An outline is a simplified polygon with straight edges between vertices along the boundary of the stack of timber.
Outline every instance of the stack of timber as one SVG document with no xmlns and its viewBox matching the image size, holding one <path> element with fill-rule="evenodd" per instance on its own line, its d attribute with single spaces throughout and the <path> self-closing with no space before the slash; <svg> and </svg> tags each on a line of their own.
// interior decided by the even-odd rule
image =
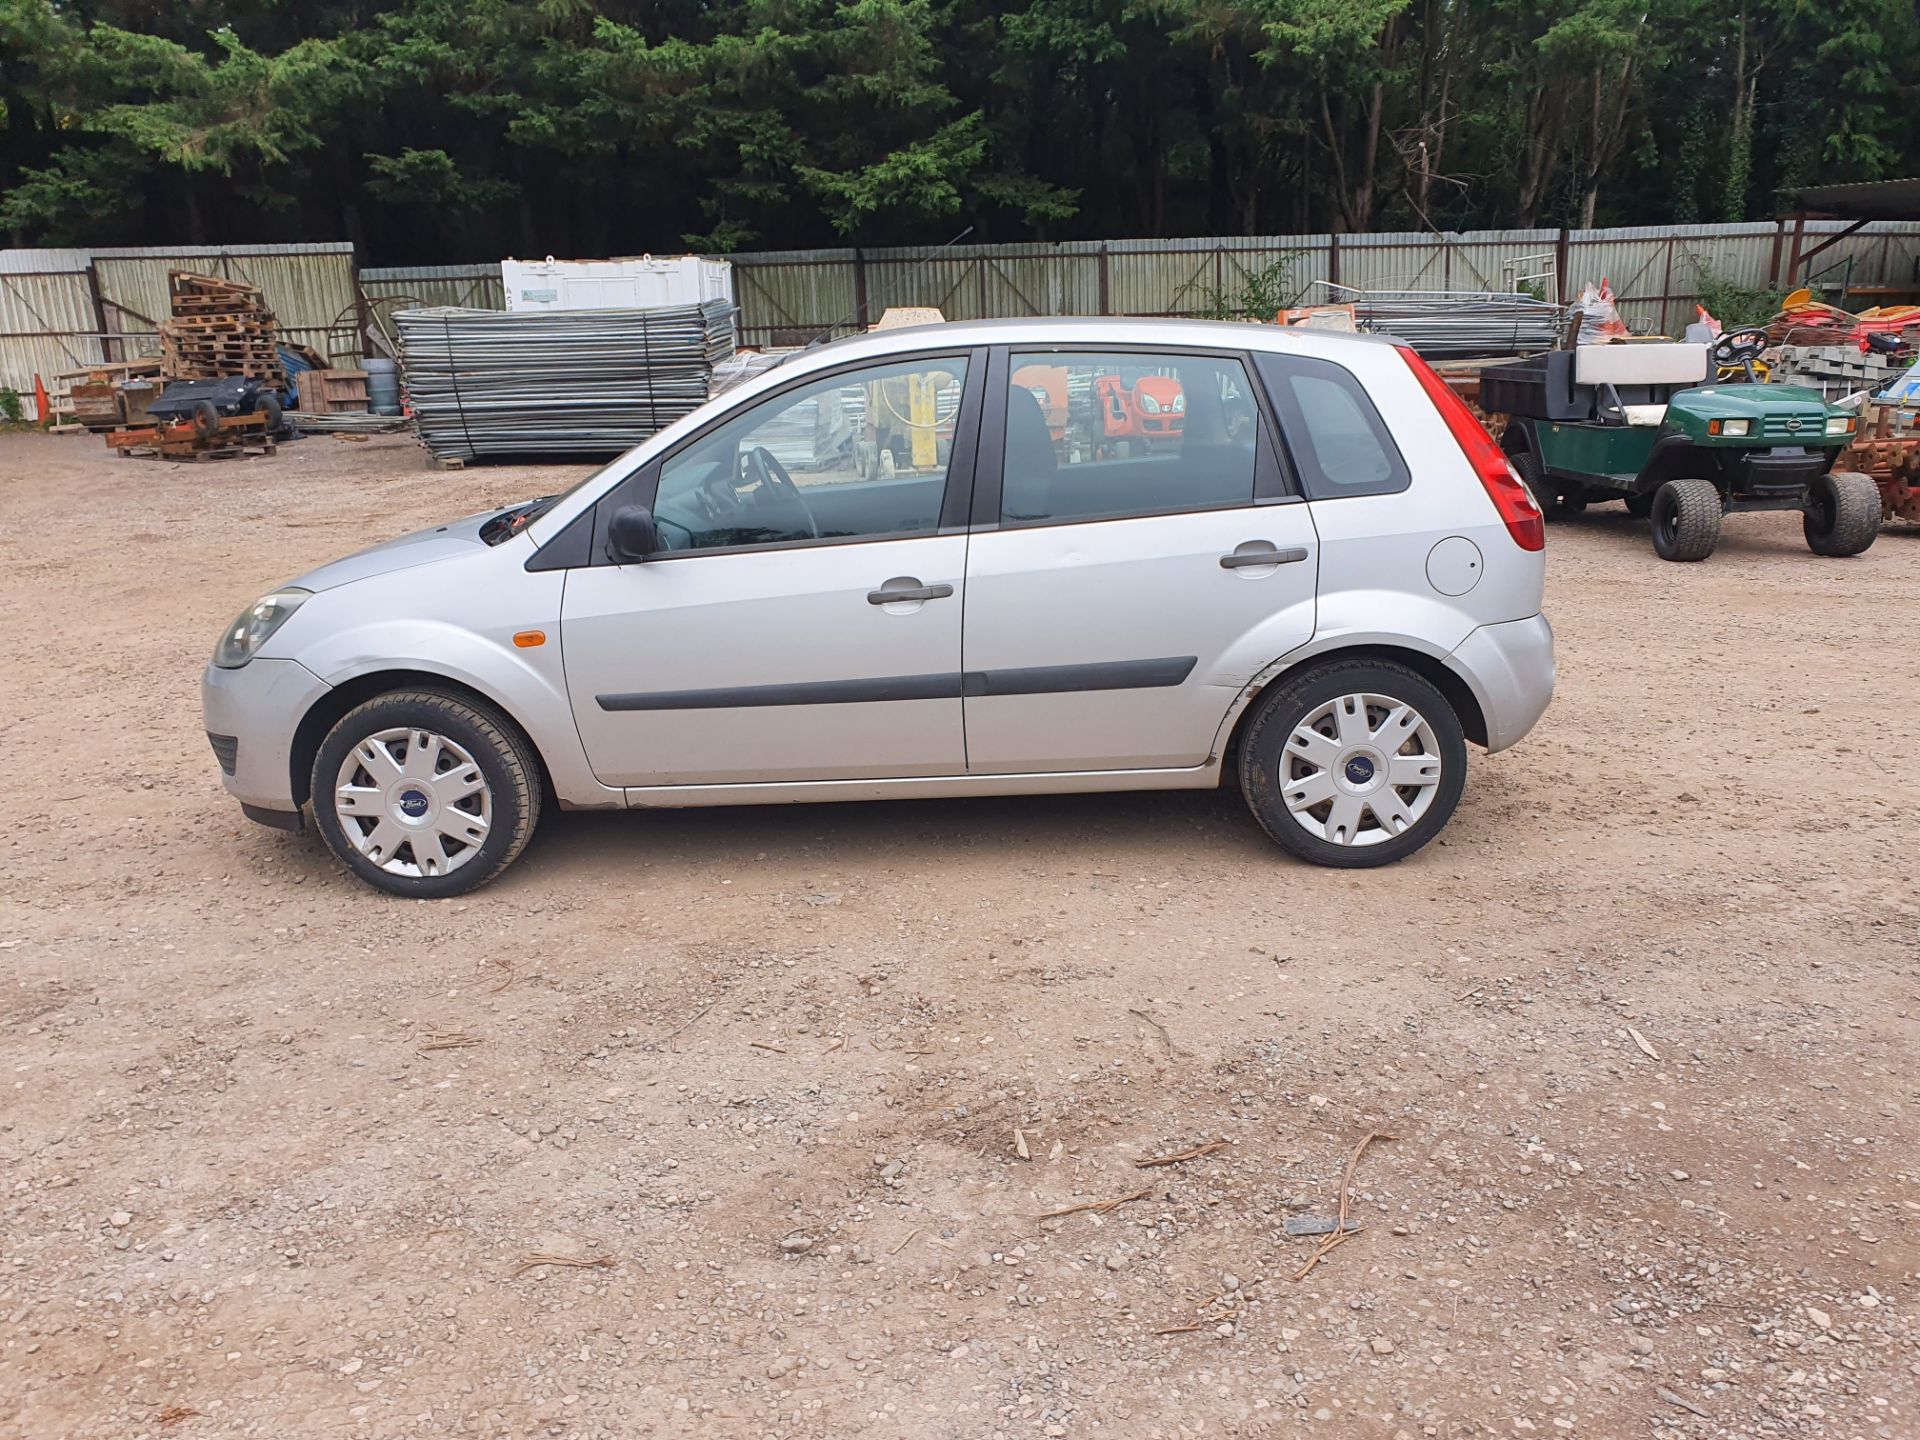
<svg viewBox="0 0 1920 1440">
<path fill-rule="evenodd" d="M 237 376 L 262 379 L 278 390 L 285 387 L 285 376 L 277 346 L 277 325 L 259 287 L 225 278 L 175 271 L 169 274 L 171 318 L 159 326 L 164 374 L 169 378 L 203 380 Z"/>
</svg>

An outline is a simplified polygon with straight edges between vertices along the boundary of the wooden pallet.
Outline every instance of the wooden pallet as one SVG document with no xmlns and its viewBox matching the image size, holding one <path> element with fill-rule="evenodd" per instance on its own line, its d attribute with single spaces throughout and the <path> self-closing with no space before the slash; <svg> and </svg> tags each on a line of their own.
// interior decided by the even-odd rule
<svg viewBox="0 0 1920 1440">
<path fill-rule="evenodd" d="M 367 411 L 370 407 L 368 375 L 362 370 L 320 369 L 300 372 L 295 377 L 298 389 L 298 411 L 309 414 L 329 414 Z"/>
<path fill-rule="evenodd" d="M 277 444 L 272 441 L 253 445 L 240 445 L 201 449 L 169 445 L 161 446 L 144 446 L 121 449 L 116 453 L 123 457 L 193 463 L 217 460 L 274 456 L 277 452 Z"/>
<path fill-rule="evenodd" d="M 258 286 L 223 278 L 175 270 L 169 274 L 171 318 L 160 325 L 164 374 L 175 379 L 215 379 L 236 376 L 266 380 L 279 390 L 287 382 L 278 352 L 278 326 Z"/>
</svg>

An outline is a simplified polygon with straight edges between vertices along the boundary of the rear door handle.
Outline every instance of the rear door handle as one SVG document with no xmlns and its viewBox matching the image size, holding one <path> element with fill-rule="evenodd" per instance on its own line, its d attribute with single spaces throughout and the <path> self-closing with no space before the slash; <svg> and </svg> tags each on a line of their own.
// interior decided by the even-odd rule
<svg viewBox="0 0 1920 1440">
<path fill-rule="evenodd" d="M 1218 562 L 1222 568 L 1229 569 L 1258 566 L 1268 566 L 1302 562 L 1308 558 L 1310 552 L 1304 547 L 1278 549 L 1268 545 L 1263 549 L 1240 549 L 1221 556 Z M 1251 544 L 1266 542 L 1247 542 Z"/>
<path fill-rule="evenodd" d="M 883 605 L 900 602 L 921 601 L 951 597 L 954 593 L 954 587 L 948 584 L 902 586 L 898 588 L 883 588 L 870 591 L 867 596 L 868 604 Z"/>
</svg>

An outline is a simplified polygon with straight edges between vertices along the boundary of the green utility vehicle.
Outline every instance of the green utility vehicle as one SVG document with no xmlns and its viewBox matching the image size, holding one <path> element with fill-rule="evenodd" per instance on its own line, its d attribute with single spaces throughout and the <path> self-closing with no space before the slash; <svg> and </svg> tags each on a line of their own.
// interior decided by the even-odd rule
<svg viewBox="0 0 1920 1440">
<path fill-rule="evenodd" d="M 1836 456 L 1852 439 L 1858 420 L 1806 387 L 1758 383 L 1752 365 L 1767 342 L 1763 330 L 1731 331 L 1707 344 L 1627 341 L 1550 352 L 1482 371 L 1481 403 L 1486 412 L 1510 415 L 1502 446 L 1549 519 L 1572 515 L 1597 502 L 1624 500 L 1630 513 L 1651 518 L 1653 547 L 1664 560 L 1691 561 L 1707 558 L 1716 546 L 1724 513 L 1754 510 L 1801 510 L 1807 544 L 1817 555 L 1846 556 L 1866 551 L 1878 532 L 1881 510 L 1878 488 L 1868 476 L 1831 470 Z M 1710 365 L 1744 373 L 1745 379 L 1708 384 Z"/>
</svg>

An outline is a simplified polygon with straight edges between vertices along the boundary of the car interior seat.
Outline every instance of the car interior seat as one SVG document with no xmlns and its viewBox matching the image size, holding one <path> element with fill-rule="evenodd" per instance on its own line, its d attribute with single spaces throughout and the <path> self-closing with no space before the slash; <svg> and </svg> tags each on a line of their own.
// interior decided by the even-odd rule
<svg viewBox="0 0 1920 1440">
<path fill-rule="evenodd" d="M 1002 484 L 1002 514 L 1008 518 L 1035 519 L 1049 515 L 1049 500 L 1059 464 L 1046 417 L 1037 399 L 1025 387 L 1010 385 L 1008 393 L 1007 428 Z"/>
</svg>

